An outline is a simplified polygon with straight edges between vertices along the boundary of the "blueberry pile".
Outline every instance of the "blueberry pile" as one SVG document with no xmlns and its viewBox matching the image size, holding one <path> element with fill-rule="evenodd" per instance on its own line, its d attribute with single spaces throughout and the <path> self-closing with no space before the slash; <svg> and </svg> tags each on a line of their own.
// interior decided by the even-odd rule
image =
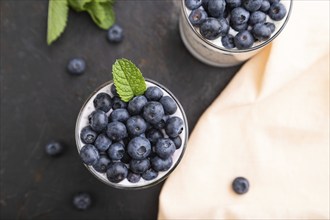
<svg viewBox="0 0 330 220">
<path fill-rule="evenodd" d="M 230 49 L 234 48 L 241 49 L 246 49 L 251 48 L 256 41 L 262 42 L 270 38 L 275 30 L 275 23 L 266 20 L 268 16 L 273 21 L 280 21 L 286 16 L 287 12 L 286 7 L 278 0 L 185 0 L 186 7 L 191 11 L 188 18 L 190 22 L 194 27 L 199 28 L 200 35 L 209 40 L 214 40 L 221 37 L 221 42 L 224 47 Z"/>
<path fill-rule="evenodd" d="M 91 166 L 97 171 L 101 173 L 106 173 L 107 179 L 111 182 L 118 183 L 125 179 L 132 183 L 138 183 L 142 177 L 145 181 L 154 179 L 158 176 L 158 172 L 169 170 L 173 163 L 172 157 L 175 151 L 181 147 L 182 141 L 179 135 L 183 132 L 184 126 L 183 120 L 179 117 L 173 115 L 177 110 L 176 102 L 169 96 L 164 95 L 162 90 L 158 87 L 152 86 L 148 87 L 144 95 L 136 96 L 128 102 L 123 102 L 118 95 L 113 83 L 111 89 L 112 96 L 106 93 L 98 93 L 93 102 L 95 109 L 88 117 L 89 125 L 83 128 L 80 132 L 80 138 L 85 145 L 81 148 L 80 153 L 81 158 L 84 163 Z"/>
</svg>

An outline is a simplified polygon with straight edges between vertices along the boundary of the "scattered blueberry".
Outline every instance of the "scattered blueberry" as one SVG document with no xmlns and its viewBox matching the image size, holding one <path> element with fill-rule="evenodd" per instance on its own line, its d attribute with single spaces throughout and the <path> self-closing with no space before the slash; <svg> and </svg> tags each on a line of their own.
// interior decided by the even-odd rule
<svg viewBox="0 0 330 220">
<path fill-rule="evenodd" d="M 264 23 L 266 20 L 266 14 L 264 12 L 258 11 L 254 11 L 256 12 L 252 12 L 249 19 L 249 23 L 250 25 L 254 25 L 258 23 Z"/>
<path fill-rule="evenodd" d="M 95 147 L 94 145 L 88 144 L 86 145 L 84 145 L 80 150 L 80 156 L 83 162 L 87 165 L 92 165 L 96 164 L 96 163 L 100 156 L 98 151 Z"/>
<path fill-rule="evenodd" d="M 115 122 L 110 122 L 107 126 L 107 128 L 106 132 L 109 138 L 114 141 L 119 141 L 128 136 L 126 127 L 122 122 L 118 122 L 119 121 Z"/>
<path fill-rule="evenodd" d="M 259 10 L 262 4 L 262 1 L 264 0 L 243 0 L 243 4 L 245 8 L 246 9 L 251 12 L 253 12 Z"/>
<path fill-rule="evenodd" d="M 83 143 L 87 144 L 91 144 L 94 143 L 94 142 L 97 137 L 97 133 L 95 131 L 94 132 L 90 126 L 87 126 L 83 128 L 80 133 L 80 137 Z"/>
<path fill-rule="evenodd" d="M 146 180 L 150 180 L 154 179 L 158 176 L 158 172 L 151 168 L 149 169 L 145 172 L 142 174 L 142 178 Z"/>
<path fill-rule="evenodd" d="M 108 155 L 110 159 L 115 160 L 121 160 L 123 157 L 125 153 L 125 149 L 123 144 L 119 142 L 118 142 L 111 144 L 107 152 Z"/>
<path fill-rule="evenodd" d="M 210 40 L 213 40 L 219 37 L 220 35 L 220 31 L 221 25 L 219 21 L 217 19 L 209 17 L 210 18 L 205 19 L 205 21 L 201 24 L 200 28 L 200 32 L 203 37 Z"/>
<path fill-rule="evenodd" d="M 239 49 L 247 49 L 251 47 L 252 47 L 253 43 L 254 43 L 254 39 L 250 31 L 245 30 L 238 33 L 234 38 L 235 46 Z"/>
<path fill-rule="evenodd" d="M 84 72 L 86 68 L 86 64 L 84 59 L 80 58 L 73 58 L 75 59 L 71 59 L 68 64 L 67 68 L 69 72 L 70 73 L 74 75 L 80 75 Z"/>
<path fill-rule="evenodd" d="M 200 7 L 202 3 L 202 0 L 185 0 L 185 4 L 188 9 L 192 10 Z"/>
<path fill-rule="evenodd" d="M 287 12 L 287 11 L 285 7 L 282 3 L 274 3 L 273 5 L 272 3 L 268 12 L 269 17 L 275 21 L 279 21 L 283 19 L 285 16 Z"/>
<path fill-rule="evenodd" d="M 160 100 L 159 102 L 162 104 L 164 109 L 165 113 L 170 115 L 175 113 L 177 110 L 177 105 L 175 101 L 169 96 L 163 96 Z"/>
<path fill-rule="evenodd" d="M 100 132 L 105 129 L 108 123 L 108 117 L 104 111 L 98 110 L 93 111 L 89 117 L 89 119 L 90 125 L 93 130 L 97 132 Z"/>
<path fill-rule="evenodd" d="M 138 116 L 133 116 L 128 119 L 126 123 L 127 128 L 128 132 L 131 136 L 138 136 L 142 134 L 146 131 L 147 127 L 147 125 L 145 121 L 141 116 L 137 115 Z"/>
<path fill-rule="evenodd" d="M 243 177 L 239 177 L 235 178 L 232 184 L 232 187 L 234 191 L 238 194 L 242 194 L 246 193 L 249 189 L 249 183 L 247 179 Z"/>
<path fill-rule="evenodd" d="M 172 157 L 168 157 L 167 159 L 163 159 L 159 157 L 155 156 L 157 157 L 152 158 L 151 161 L 152 168 L 156 171 L 165 171 L 169 170 L 173 163 Z"/>
<path fill-rule="evenodd" d="M 165 113 L 164 110 L 163 105 L 160 103 L 155 101 L 151 101 L 147 103 L 146 104 L 143 109 L 143 118 L 148 122 L 152 124 L 155 124 L 161 121 Z"/>
<path fill-rule="evenodd" d="M 106 172 L 111 162 L 109 158 L 107 156 L 103 155 L 102 155 L 93 166 L 94 169 L 99 172 L 104 173 Z"/>
<path fill-rule="evenodd" d="M 159 99 L 163 96 L 163 92 L 162 91 L 159 87 L 153 86 L 150 87 L 149 86 L 145 92 L 145 97 L 150 101 L 159 101 Z"/>
<path fill-rule="evenodd" d="M 123 33 L 123 31 L 122 27 L 117 24 L 113 24 L 115 25 L 112 25 L 108 31 L 107 36 L 108 40 L 112 43 L 118 43 L 122 41 L 124 36 Z"/>
<path fill-rule="evenodd" d="M 72 201 L 75 208 L 82 211 L 82 210 L 86 210 L 91 207 L 92 201 L 90 194 L 82 192 L 78 192 L 80 193 L 76 193 L 73 197 L 73 199 Z"/>
<path fill-rule="evenodd" d="M 143 109 L 143 108 L 148 101 L 147 100 L 145 96 L 141 95 L 140 96 L 136 96 L 131 100 L 129 101 L 128 106 L 127 108 L 129 113 L 132 115 L 137 115 L 141 113 Z"/>
<path fill-rule="evenodd" d="M 136 183 L 140 181 L 141 177 L 141 175 L 139 174 L 134 173 L 129 171 L 127 176 L 127 180 L 132 183 Z"/>
<path fill-rule="evenodd" d="M 215 18 L 223 17 L 224 12 L 226 7 L 226 1 L 224 0 L 209 0 L 208 5 L 208 10 L 207 10 L 209 15 Z"/>
<path fill-rule="evenodd" d="M 166 132 L 169 137 L 174 138 L 178 136 L 182 133 L 183 129 L 183 120 L 180 118 L 176 116 L 169 118 L 167 121 L 165 129 Z"/>
<path fill-rule="evenodd" d="M 125 108 L 127 107 L 127 103 L 121 100 L 120 97 L 116 96 L 115 95 L 112 99 L 113 104 L 113 108 L 112 106 L 113 110 L 115 110 L 121 108 Z"/>
<path fill-rule="evenodd" d="M 112 143 L 111 139 L 108 138 L 106 134 L 101 133 L 96 139 L 94 143 L 94 146 L 101 152 L 107 151 L 110 146 Z"/>
<path fill-rule="evenodd" d="M 115 122 L 118 121 L 124 123 L 128 120 L 130 116 L 127 110 L 128 109 L 123 108 L 119 108 L 114 110 L 113 110 L 110 115 L 109 118 L 111 122 Z"/>
<path fill-rule="evenodd" d="M 131 170 L 135 173 L 141 174 L 143 173 L 150 168 L 150 163 L 149 159 L 138 160 L 134 160 L 134 159 L 130 161 L 129 166 Z"/>
<path fill-rule="evenodd" d="M 248 11 L 241 7 L 236 7 L 238 8 L 234 8 L 231 12 L 231 23 L 237 25 L 239 25 L 247 23 L 249 19 L 250 15 L 249 11 Z"/>
<path fill-rule="evenodd" d="M 125 179 L 126 178 L 128 174 L 128 170 L 124 163 L 120 162 L 113 162 L 115 163 L 111 163 L 107 171 L 106 170 L 106 175 L 109 181 L 114 183 L 118 183 Z"/>
<path fill-rule="evenodd" d="M 182 144 L 182 140 L 180 136 L 176 136 L 178 137 L 172 138 L 172 140 L 175 145 L 176 149 L 179 149 L 180 148 Z"/>
<path fill-rule="evenodd" d="M 64 148 L 62 144 L 59 142 L 56 141 L 52 141 L 48 143 L 45 146 L 45 150 L 46 154 L 47 154 L 51 156 L 57 156 L 63 153 Z"/>
<path fill-rule="evenodd" d="M 93 101 L 93 102 L 95 109 L 97 109 L 101 110 L 105 112 L 108 112 L 112 107 L 112 100 L 109 94 L 105 93 L 99 93 L 95 98 Z"/>
<path fill-rule="evenodd" d="M 263 0 L 260 8 L 260 11 L 267 13 L 270 7 L 270 2 L 267 0 Z"/>
<path fill-rule="evenodd" d="M 234 40 L 234 36 L 230 34 L 223 36 L 221 39 L 222 44 L 225 48 L 230 49 L 234 48 L 235 47 Z"/>
<path fill-rule="evenodd" d="M 147 139 L 143 137 L 135 137 L 128 143 L 127 150 L 129 155 L 134 159 L 140 160 L 143 159 L 147 158 L 151 151 L 151 145 L 148 139 Z"/>
<path fill-rule="evenodd" d="M 164 159 L 166 159 L 172 156 L 176 149 L 174 142 L 171 139 L 167 138 L 162 138 L 158 140 L 155 147 L 155 153 L 160 157 Z"/>
</svg>

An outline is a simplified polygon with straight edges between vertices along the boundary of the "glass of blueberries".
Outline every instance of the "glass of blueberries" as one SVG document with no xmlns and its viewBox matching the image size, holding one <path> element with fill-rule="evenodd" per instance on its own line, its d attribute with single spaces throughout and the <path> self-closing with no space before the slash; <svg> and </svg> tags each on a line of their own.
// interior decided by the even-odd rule
<svg viewBox="0 0 330 220">
<path fill-rule="evenodd" d="M 108 185 L 121 189 L 140 189 L 152 186 L 164 180 L 175 168 L 179 163 L 184 153 L 188 138 L 188 126 L 186 117 L 183 109 L 181 105 L 174 95 L 165 87 L 154 81 L 146 79 L 147 90 L 143 95 L 134 97 L 128 102 L 124 102 L 119 98 L 112 80 L 100 86 L 87 100 L 82 107 L 79 113 L 76 124 L 75 136 L 78 152 L 83 162 L 89 171 L 97 178 Z"/>
<path fill-rule="evenodd" d="M 222 67 L 238 65 L 255 55 L 263 48 L 275 39 L 283 29 L 288 21 L 292 6 L 292 0 L 182 0 L 181 5 L 180 32 L 182 40 L 187 48 L 196 58 L 205 63 L 214 66 Z"/>
</svg>

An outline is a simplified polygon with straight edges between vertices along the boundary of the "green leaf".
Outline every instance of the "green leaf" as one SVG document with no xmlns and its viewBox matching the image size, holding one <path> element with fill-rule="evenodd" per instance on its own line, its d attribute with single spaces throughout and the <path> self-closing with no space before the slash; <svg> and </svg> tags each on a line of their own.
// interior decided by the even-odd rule
<svg viewBox="0 0 330 220">
<path fill-rule="evenodd" d="M 87 11 L 90 15 L 95 23 L 101 28 L 106 30 L 108 29 L 114 24 L 115 20 L 115 15 L 112 6 L 112 1 L 106 0 L 108 1 L 100 0 L 95 0 L 91 2 L 90 2 L 85 5 L 85 7 Z"/>
<path fill-rule="evenodd" d="M 113 64 L 112 68 L 112 72 L 115 86 L 118 93 L 122 101 L 128 102 L 133 97 L 138 95 L 142 95 L 146 90 L 146 84 L 141 72 L 140 71 L 132 62 L 126 59 L 119 59 Z"/>
<path fill-rule="evenodd" d="M 71 8 L 78 12 L 83 11 L 85 11 L 86 10 L 85 5 L 88 3 L 92 2 L 94 0 L 68 0 L 69 4 Z M 103 1 L 107 1 L 109 0 L 105 0 Z"/>
<path fill-rule="evenodd" d="M 48 13 L 47 37 L 47 41 L 48 45 L 49 45 L 59 37 L 63 32 L 66 26 L 68 14 L 68 4 L 67 0 L 49 0 Z"/>
</svg>

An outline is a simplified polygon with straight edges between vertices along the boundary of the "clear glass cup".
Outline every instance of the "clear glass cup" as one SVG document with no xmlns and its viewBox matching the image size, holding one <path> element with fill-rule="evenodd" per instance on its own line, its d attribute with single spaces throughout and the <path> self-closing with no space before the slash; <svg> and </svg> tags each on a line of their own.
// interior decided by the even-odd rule
<svg viewBox="0 0 330 220">
<path fill-rule="evenodd" d="M 198 28 L 195 28 L 189 21 L 188 17 L 191 10 L 187 9 L 185 5 L 185 0 L 181 0 L 181 14 L 179 23 L 180 33 L 182 40 L 187 48 L 194 57 L 203 62 L 209 65 L 219 67 L 228 67 L 238 65 L 242 63 L 258 53 L 267 45 L 275 39 L 281 32 L 284 28 L 289 18 L 292 8 L 292 0 L 283 0 L 281 1 L 285 6 L 287 10 L 286 16 L 280 21 L 276 22 L 272 21 L 276 26 L 275 30 L 271 37 L 267 40 L 259 43 L 255 43 L 251 48 L 242 50 L 235 49 L 228 49 L 224 48 L 221 44 L 221 36 L 217 39 L 213 40 L 208 40 L 203 37 L 199 32 Z M 231 31 L 233 34 L 234 32 L 232 29 Z"/>
<path fill-rule="evenodd" d="M 178 107 L 177 112 L 170 116 L 177 116 L 181 118 L 184 123 L 184 127 L 183 131 L 180 135 L 182 142 L 181 147 L 176 150 L 172 158 L 173 159 L 173 163 L 170 169 L 163 172 L 159 172 L 157 177 L 154 179 L 149 181 L 145 180 L 141 177 L 140 181 L 137 183 L 131 183 L 126 179 L 118 183 L 110 182 L 107 178 L 105 173 L 101 173 L 97 171 L 92 167 L 84 164 L 87 169 L 98 179 L 104 183 L 110 186 L 121 189 L 141 189 L 153 186 L 161 182 L 167 178 L 170 174 L 177 166 L 180 162 L 184 154 L 188 139 L 188 125 L 185 113 L 181 105 L 177 99 L 167 88 L 160 84 L 150 79 L 146 79 L 147 87 L 152 86 L 157 86 L 163 91 L 164 95 L 167 95 L 173 98 L 176 103 Z M 111 96 L 114 96 L 111 92 L 110 88 L 114 81 L 110 81 L 105 83 L 96 89 L 88 98 L 83 105 L 78 115 L 76 123 L 75 133 L 75 137 L 78 153 L 79 155 L 81 149 L 85 144 L 81 141 L 80 136 L 80 132 L 82 128 L 88 125 L 88 116 L 95 110 L 94 108 L 93 101 L 97 94 L 101 92 L 107 93 Z M 112 111 L 112 109 L 107 113 L 108 117 Z"/>
</svg>

